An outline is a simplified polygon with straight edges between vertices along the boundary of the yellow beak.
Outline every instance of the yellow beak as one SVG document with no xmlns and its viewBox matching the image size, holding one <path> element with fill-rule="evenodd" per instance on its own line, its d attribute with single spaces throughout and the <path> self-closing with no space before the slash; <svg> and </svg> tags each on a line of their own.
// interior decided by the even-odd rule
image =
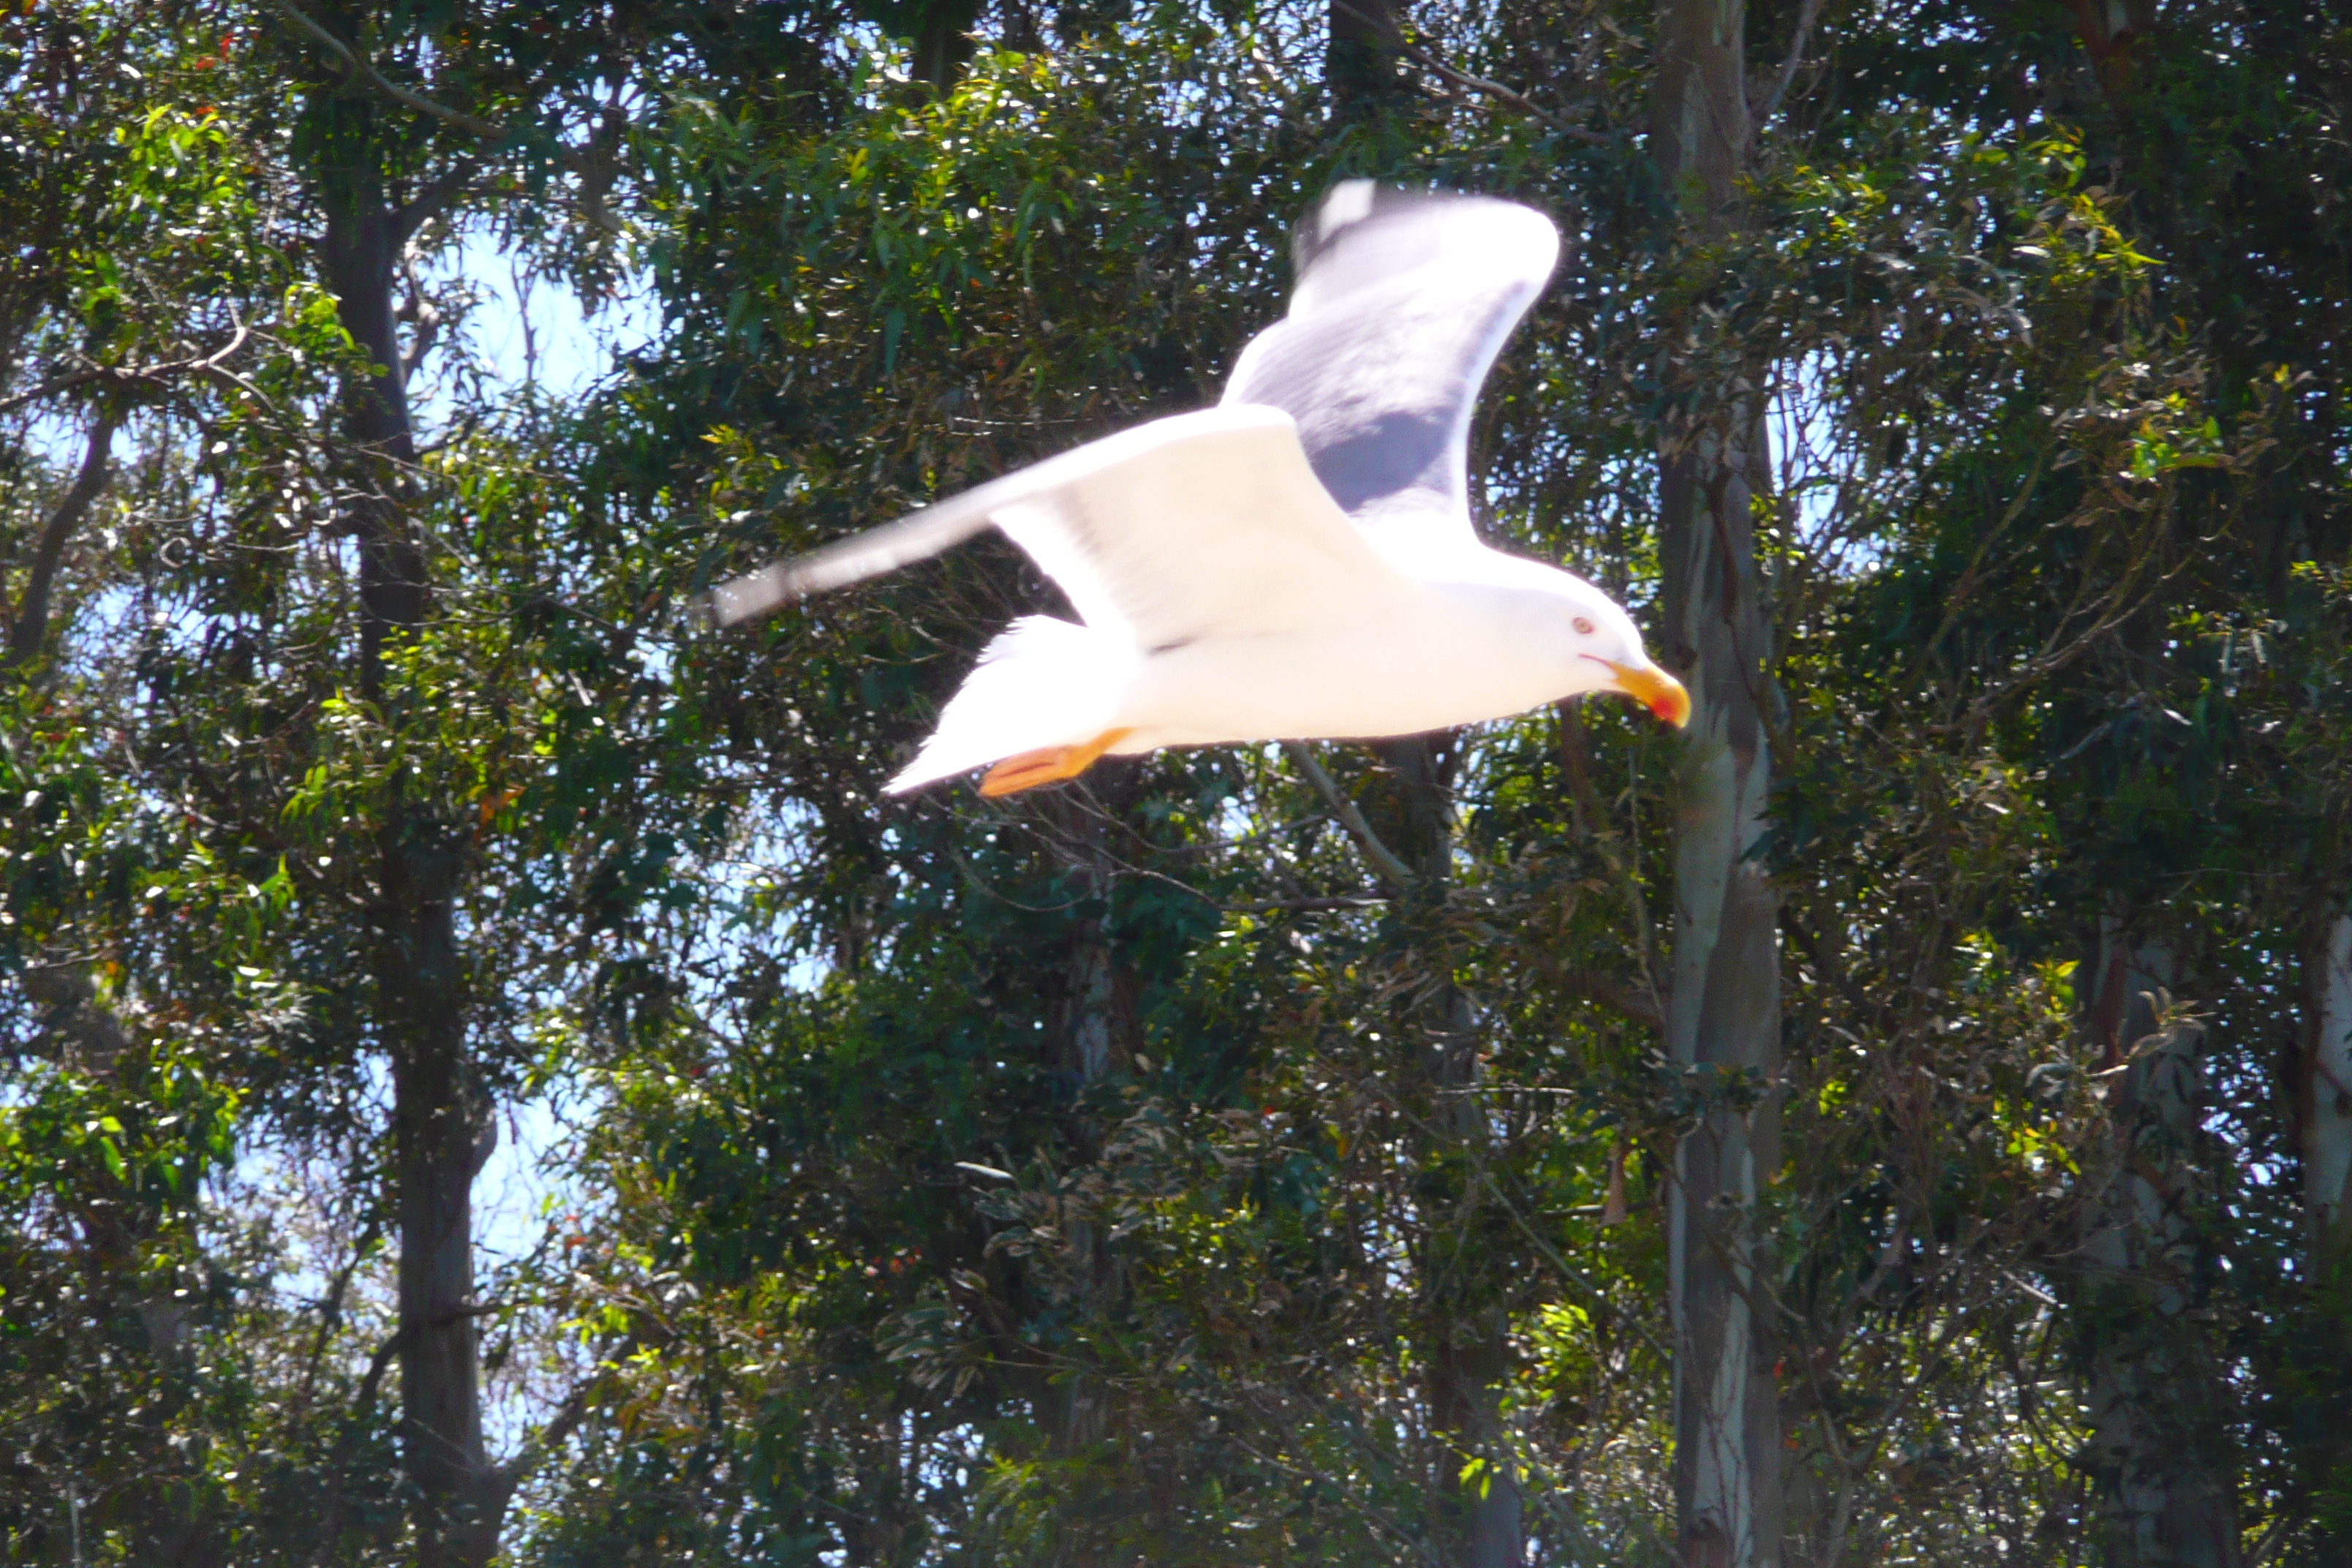
<svg viewBox="0 0 2352 1568">
<path fill-rule="evenodd" d="M 1660 719 L 1680 729 L 1687 724 L 1691 711 L 1691 701 L 1685 688 L 1673 677 L 1653 666 L 1636 668 L 1609 664 L 1614 679 L 1611 687 L 1642 703 Z"/>
</svg>

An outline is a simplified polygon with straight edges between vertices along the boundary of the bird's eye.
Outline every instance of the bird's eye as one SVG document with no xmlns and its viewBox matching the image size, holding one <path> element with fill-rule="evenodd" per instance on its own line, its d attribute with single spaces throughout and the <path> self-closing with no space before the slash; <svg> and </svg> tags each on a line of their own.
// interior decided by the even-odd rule
<svg viewBox="0 0 2352 1568">
<path fill-rule="evenodd" d="M 1577 633 L 1586 636 L 1593 635 L 1597 629 L 1594 624 L 1589 617 L 1580 616 L 1573 618 L 1572 624 Z"/>
</svg>

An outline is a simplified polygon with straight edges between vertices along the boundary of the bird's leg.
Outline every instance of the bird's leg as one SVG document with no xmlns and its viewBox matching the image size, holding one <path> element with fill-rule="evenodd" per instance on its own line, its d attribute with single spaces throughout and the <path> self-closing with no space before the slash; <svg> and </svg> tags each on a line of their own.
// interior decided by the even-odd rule
<svg viewBox="0 0 2352 1568">
<path fill-rule="evenodd" d="M 997 797 L 1078 776 L 1110 747 L 1133 731 L 1128 727 L 1108 731 L 1080 745 L 1049 747 L 1019 753 L 992 766 L 981 784 L 980 792 L 985 797 Z"/>
</svg>

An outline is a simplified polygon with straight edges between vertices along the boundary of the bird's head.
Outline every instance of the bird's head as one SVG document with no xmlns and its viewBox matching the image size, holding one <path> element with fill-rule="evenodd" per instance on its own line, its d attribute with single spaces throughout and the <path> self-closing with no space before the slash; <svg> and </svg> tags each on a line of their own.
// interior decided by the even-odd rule
<svg viewBox="0 0 2352 1568">
<path fill-rule="evenodd" d="M 1571 576 L 1560 598 L 1551 632 L 1555 647 L 1566 658 L 1573 692 L 1610 690 L 1629 696 L 1665 721 L 1680 729 L 1689 721 L 1692 702 L 1684 686 L 1648 658 L 1637 627 L 1621 607 L 1591 585 Z"/>
</svg>

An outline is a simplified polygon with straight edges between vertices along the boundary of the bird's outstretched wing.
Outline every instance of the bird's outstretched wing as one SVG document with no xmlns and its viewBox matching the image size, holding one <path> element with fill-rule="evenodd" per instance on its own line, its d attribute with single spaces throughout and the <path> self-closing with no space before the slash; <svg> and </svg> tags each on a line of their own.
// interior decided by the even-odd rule
<svg viewBox="0 0 2352 1568">
<path fill-rule="evenodd" d="M 895 523 L 727 584 L 713 594 L 713 613 L 726 624 L 937 552 L 993 523 L 1003 528 L 1060 585 L 1088 626 L 1122 634 L 1145 651 L 1207 637 L 1266 636 L 1356 621 L 1370 608 L 1410 595 L 1415 585 L 1379 556 L 1335 504 L 1309 467 L 1291 416 L 1270 407 L 1229 405 L 1149 423 L 1024 469 Z"/>
<path fill-rule="evenodd" d="M 943 552 L 992 526 L 995 506 L 1029 491 L 1036 468 L 1006 476 L 921 510 L 894 522 L 839 541 L 800 556 L 775 563 L 721 584 L 704 596 L 700 606 L 719 626 L 729 626 L 771 613 L 796 600 L 872 578 Z"/>
<path fill-rule="evenodd" d="M 1337 185 L 1300 226 L 1294 240 L 1297 280 L 1287 316 L 1252 342 L 1239 359 L 1223 402 L 1270 405 L 1292 414 L 1314 472 L 1341 508 L 1372 531 L 1438 527 L 1469 539 L 1466 444 L 1480 385 L 1513 327 L 1547 282 L 1558 260 L 1560 238 L 1551 222 L 1532 209 L 1497 199 L 1381 187 L 1366 180 Z"/>
</svg>

